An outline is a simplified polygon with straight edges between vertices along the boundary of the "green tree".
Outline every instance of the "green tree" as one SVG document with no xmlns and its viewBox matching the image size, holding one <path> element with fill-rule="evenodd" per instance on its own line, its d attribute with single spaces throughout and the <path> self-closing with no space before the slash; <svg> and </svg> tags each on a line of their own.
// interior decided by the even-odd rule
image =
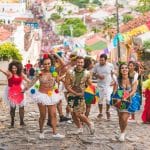
<svg viewBox="0 0 150 150">
<path fill-rule="evenodd" d="M 0 60 L 6 60 L 13 59 L 21 61 L 22 60 L 22 56 L 19 52 L 19 51 L 13 43 L 7 42 L 5 43 L 0 45 Z"/>
<path fill-rule="evenodd" d="M 57 20 L 61 18 L 59 14 L 58 13 L 55 13 L 51 14 L 51 19 L 53 20 Z"/>
<path fill-rule="evenodd" d="M 107 17 L 104 21 L 104 30 L 107 30 L 111 28 L 115 25 L 117 21 L 115 15 L 114 17 L 108 18 Z"/>
<path fill-rule="evenodd" d="M 72 33 L 74 37 L 78 37 L 86 33 L 87 31 L 87 29 L 82 20 L 78 18 L 68 18 L 70 19 L 66 19 L 62 25 L 61 23 L 60 30 L 60 34 L 65 35 L 71 36 L 71 31 L 70 27 L 72 27 Z"/>
<path fill-rule="evenodd" d="M 0 19 L 0 25 L 3 25 L 4 24 L 4 20 Z"/>
<path fill-rule="evenodd" d="M 123 17 L 123 22 L 126 23 L 131 20 L 133 20 L 134 17 L 132 15 L 128 14 L 124 14 Z"/>
<path fill-rule="evenodd" d="M 135 8 L 137 12 L 138 11 L 142 13 L 144 13 L 150 11 L 150 0 L 139 0 L 139 5 Z"/>
<path fill-rule="evenodd" d="M 150 7 L 150 0 L 139 0 L 139 4 L 142 5 L 140 4 L 147 6 L 145 5 L 149 5 Z"/>
<path fill-rule="evenodd" d="M 69 10 L 68 13 L 68 15 L 71 15 L 72 14 L 72 10 Z"/>
<path fill-rule="evenodd" d="M 89 46 L 85 45 L 84 49 L 88 52 L 91 52 L 92 50 Z"/>
<path fill-rule="evenodd" d="M 63 8 L 62 6 L 57 6 L 56 9 L 60 16 L 61 12 L 62 14 Z"/>
<path fill-rule="evenodd" d="M 143 47 L 146 51 L 146 49 L 150 49 L 150 41 L 148 40 L 149 41 L 145 41 L 143 45 Z"/>
</svg>

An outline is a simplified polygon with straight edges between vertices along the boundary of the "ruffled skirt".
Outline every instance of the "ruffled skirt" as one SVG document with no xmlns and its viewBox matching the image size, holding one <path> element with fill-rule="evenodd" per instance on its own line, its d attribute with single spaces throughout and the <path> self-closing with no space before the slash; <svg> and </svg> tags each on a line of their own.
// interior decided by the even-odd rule
<svg viewBox="0 0 150 150">
<path fill-rule="evenodd" d="M 60 94 L 55 92 L 54 90 L 51 95 L 50 97 L 48 94 L 42 93 L 37 90 L 34 91 L 36 92 L 32 94 L 30 91 L 30 96 L 33 101 L 37 103 L 42 103 L 44 105 L 54 105 L 58 103 L 61 99 L 61 98 Z"/>
<path fill-rule="evenodd" d="M 110 106 L 111 105 L 112 105 L 116 107 L 120 112 L 127 112 L 132 113 L 136 112 L 140 110 L 141 102 L 141 95 L 137 92 L 133 95 L 131 99 L 126 101 L 122 101 L 121 98 L 117 92 L 115 94 L 111 96 Z"/>
<path fill-rule="evenodd" d="M 22 92 L 15 90 L 17 91 L 14 90 L 10 87 L 6 86 L 4 89 L 3 97 L 2 97 L 5 103 L 10 106 L 12 107 L 16 107 L 17 106 L 22 107 L 26 105 L 25 98 L 25 94 L 21 93 Z"/>
</svg>

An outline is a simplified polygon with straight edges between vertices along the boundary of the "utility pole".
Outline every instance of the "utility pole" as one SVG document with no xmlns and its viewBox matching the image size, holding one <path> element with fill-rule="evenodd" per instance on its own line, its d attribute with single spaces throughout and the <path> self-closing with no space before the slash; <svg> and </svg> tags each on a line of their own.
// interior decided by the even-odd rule
<svg viewBox="0 0 150 150">
<path fill-rule="evenodd" d="M 71 25 L 69 26 L 70 32 L 71 37 L 73 37 L 73 26 Z"/>
<path fill-rule="evenodd" d="M 118 0 L 116 0 L 116 12 L 117 26 L 117 48 L 118 56 L 118 60 L 119 62 L 121 58 L 120 54 L 121 56 L 120 51 L 120 47 L 119 34 L 120 30 L 119 29 L 119 7 Z"/>
</svg>

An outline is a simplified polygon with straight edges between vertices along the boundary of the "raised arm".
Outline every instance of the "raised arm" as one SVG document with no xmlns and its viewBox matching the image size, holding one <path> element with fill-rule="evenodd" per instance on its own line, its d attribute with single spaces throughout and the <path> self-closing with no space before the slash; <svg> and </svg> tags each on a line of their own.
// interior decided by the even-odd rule
<svg viewBox="0 0 150 150">
<path fill-rule="evenodd" d="M 4 69 L 0 69 L 0 73 L 1 71 L 4 75 L 8 76 L 6 77 L 8 78 L 12 75 L 11 72 L 3 70 Z"/>
<path fill-rule="evenodd" d="M 29 80 L 28 84 L 27 85 L 23 90 L 23 92 L 24 92 L 30 88 L 38 81 L 39 77 L 39 75 L 36 75 L 34 79 L 33 80 Z"/>
</svg>

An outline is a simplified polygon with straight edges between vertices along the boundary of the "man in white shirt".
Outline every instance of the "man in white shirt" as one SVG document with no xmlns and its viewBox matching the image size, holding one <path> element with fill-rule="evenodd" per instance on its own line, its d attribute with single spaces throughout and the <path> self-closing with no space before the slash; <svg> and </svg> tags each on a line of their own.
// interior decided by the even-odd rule
<svg viewBox="0 0 150 150">
<path fill-rule="evenodd" d="M 104 115 L 102 114 L 103 104 L 104 99 L 106 102 L 106 113 L 107 119 L 110 119 L 110 114 L 109 110 L 110 106 L 110 99 L 113 89 L 113 87 L 111 86 L 113 79 L 112 75 L 113 77 L 114 68 L 112 64 L 107 62 L 107 55 L 105 54 L 101 54 L 100 57 L 99 63 L 96 64 L 93 70 L 93 72 L 96 76 L 98 80 L 97 85 L 97 87 L 99 91 L 99 113 L 98 118 L 100 118 Z"/>
</svg>

